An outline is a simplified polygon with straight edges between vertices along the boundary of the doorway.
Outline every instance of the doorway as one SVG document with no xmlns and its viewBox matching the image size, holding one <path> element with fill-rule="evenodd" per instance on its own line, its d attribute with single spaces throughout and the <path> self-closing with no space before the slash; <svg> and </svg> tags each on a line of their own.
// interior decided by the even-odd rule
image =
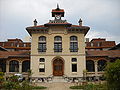
<svg viewBox="0 0 120 90">
<path fill-rule="evenodd" d="M 64 73 L 64 64 L 63 60 L 59 59 L 55 59 L 53 62 L 53 75 L 56 76 L 62 76 Z"/>
</svg>

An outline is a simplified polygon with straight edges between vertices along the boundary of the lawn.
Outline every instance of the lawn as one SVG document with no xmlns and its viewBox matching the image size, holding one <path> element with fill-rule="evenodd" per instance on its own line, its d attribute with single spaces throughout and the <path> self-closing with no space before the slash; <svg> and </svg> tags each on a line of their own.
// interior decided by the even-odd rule
<svg viewBox="0 0 120 90">
<path fill-rule="evenodd" d="M 74 86 L 70 86 L 70 89 L 76 89 L 89 90 L 107 90 L 107 88 L 105 84 L 98 84 L 100 85 L 96 84 L 88 84 L 86 85 L 80 85 Z"/>
</svg>

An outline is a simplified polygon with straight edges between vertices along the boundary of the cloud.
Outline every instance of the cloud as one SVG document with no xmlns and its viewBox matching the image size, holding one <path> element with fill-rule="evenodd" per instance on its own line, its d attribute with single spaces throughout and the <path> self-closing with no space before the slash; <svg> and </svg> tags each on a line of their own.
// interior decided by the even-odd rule
<svg viewBox="0 0 120 90">
<path fill-rule="evenodd" d="M 33 20 L 36 18 L 38 20 L 38 24 L 42 24 L 47 23 L 49 19 L 52 19 L 51 14 L 51 10 L 54 8 L 56 8 L 56 4 L 59 3 L 60 7 L 61 8 L 65 9 L 65 18 L 63 19 L 67 19 L 70 23 L 74 24 L 78 24 L 78 21 L 80 17 L 83 19 L 83 24 L 91 27 L 91 28 L 89 32 L 91 32 L 95 34 L 89 36 L 95 37 L 98 35 L 99 37 L 103 37 L 103 36 L 108 38 L 108 36 L 114 39 L 118 42 L 120 41 L 119 35 L 120 31 L 119 32 L 120 24 L 120 10 L 119 12 L 120 6 L 120 1 L 118 0 L 76 0 L 51 0 L 53 1 L 45 0 L 0 0 L 0 40 L 5 40 L 9 38 L 14 38 L 18 37 L 19 38 L 23 38 L 27 36 L 28 34 L 25 29 L 28 25 L 29 26 L 33 25 Z M 104 35 L 102 34 L 103 32 L 104 34 Z"/>
<path fill-rule="evenodd" d="M 111 41 L 115 41 L 116 39 L 116 43 L 117 45 L 120 41 L 120 39 L 119 41 L 120 36 L 115 36 L 110 33 L 106 31 L 101 32 L 93 31 L 89 31 L 87 35 L 86 34 L 86 38 L 89 38 L 91 40 L 94 38 L 106 38 L 106 40 Z"/>
</svg>

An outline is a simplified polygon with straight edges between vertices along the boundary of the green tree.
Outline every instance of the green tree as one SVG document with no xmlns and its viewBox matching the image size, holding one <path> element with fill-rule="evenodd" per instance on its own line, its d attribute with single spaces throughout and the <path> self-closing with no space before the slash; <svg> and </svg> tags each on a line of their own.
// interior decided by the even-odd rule
<svg viewBox="0 0 120 90">
<path fill-rule="evenodd" d="M 120 86 L 120 59 L 118 59 L 114 62 L 110 63 L 108 63 L 106 68 L 105 75 L 107 80 L 108 88 L 110 90 L 118 90 Z"/>
</svg>

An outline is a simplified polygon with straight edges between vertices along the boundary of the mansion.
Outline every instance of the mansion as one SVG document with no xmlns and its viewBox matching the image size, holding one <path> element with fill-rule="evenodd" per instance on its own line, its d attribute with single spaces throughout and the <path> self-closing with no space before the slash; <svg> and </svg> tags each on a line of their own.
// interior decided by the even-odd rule
<svg viewBox="0 0 120 90">
<path fill-rule="evenodd" d="M 8 39 L 8 41 L 4 42 L 0 42 L 0 71 L 5 72 L 6 77 L 8 77 L 16 73 L 22 73 L 26 78 L 27 76 L 27 71 L 30 70 L 32 71 L 31 79 L 44 80 L 50 81 L 48 80 L 53 79 L 55 78 L 53 77 L 62 77 L 68 81 L 76 79 L 77 80 L 81 80 L 84 76 L 84 72 L 86 71 L 85 75 L 89 80 L 89 78 L 94 79 L 101 79 L 104 72 L 105 67 L 108 61 L 109 62 L 113 62 L 118 59 L 120 59 L 120 49 L 116 48 L 116 46 L 115 41 L 105 41 L 107 40 L 102 38 L 92 39 L 90 42 L 88 38 L 85 41 L 85 36 L 89 30 L 91 28 L 90 27 L 82 25 L 82 21 L 81 18 L 78 22 L 78 25 L 74 25 L 61 18 L 64 17 L 65 11 L 64 13 L 64 9 L 60 9 L 58 5 L 56 9 L 52 9 L 52 17 L 54 17 L 54 19 L 53 20 L 49 20 L 49 22 L 42 25 L 37 25 L 37 21 L 35 18 L 34 22 L 34 26 L 30 26 L 26 28 L 27 32 L 28 32 L 32 39 L 32 41 L 30 42 L 24 42 L 20 39 Z M 118 47 L 120 46 L 119 44 Z"/>
</svg>

